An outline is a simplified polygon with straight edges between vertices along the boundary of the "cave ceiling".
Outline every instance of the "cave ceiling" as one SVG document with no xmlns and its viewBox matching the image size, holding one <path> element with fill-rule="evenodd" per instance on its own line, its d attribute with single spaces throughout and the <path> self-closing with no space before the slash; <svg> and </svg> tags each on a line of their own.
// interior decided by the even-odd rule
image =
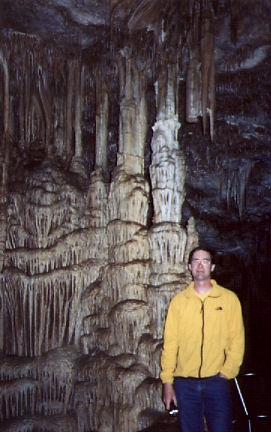
<svg viewBox="0 0 271 432">
<path fill-rule="evenodd" d="M 267 0 L 184 0 L 110 0 L 0 0 L 1 12 L 0 22 L 2 33 L 15 32 L 36 36 L 46 43 L 53 44 L 63 52 L 80 53 L 92 62 L 103 63 L 104 59 L 111 59 L 117 49 L 123 48 L 127 42 L 142 51 L 146 51 L 157 67 L 163 67 L 163 59 L 172 61 L 175 57 L 179 62 L 179 115 L 181 126 L 179 133 L 180 148 L 184 151 L 187 167 L 186 186 L 186 199 L 183 209 L 183 224 L 190 215 L 194 215 L 202 243 L 228 253 L 241 256 L 248 262 L 257 254 L 264 256 L 263 261 L 268 260 L 269 248 L 271 201 L 271 78 L 271 2 Z M 215 72 L 215 95 L 216 105 L 213 140 L 208 132 L 204 134 L 201 120 L 192 124 L 186 122 L 185 109 L 185 89 L 188 58 L 187 49 L 189 32 L 194 25 L 193 12 L 196 8 L 209 10 L 214 33 Z M 150 108 L 149 131 L 155 120 L 152 110 L 154 103 L 153 87 L 157 71 L 150 63 L 148 103 Z M 146 149 L 146 168 L 151 159 L 150 150 Z M 118 101 L 118 94 L 111 94 L 111 101 Z M 116 151 L 114 144 L 109 142 L 109 150 Z M 109 67 L 108 74 L 113 74 L 114 69 Z M 116 114 L 115 121 L 117 128 L 118 118 Z M 113 154 L 110 159 L 116 160 Z"/>
</svg>

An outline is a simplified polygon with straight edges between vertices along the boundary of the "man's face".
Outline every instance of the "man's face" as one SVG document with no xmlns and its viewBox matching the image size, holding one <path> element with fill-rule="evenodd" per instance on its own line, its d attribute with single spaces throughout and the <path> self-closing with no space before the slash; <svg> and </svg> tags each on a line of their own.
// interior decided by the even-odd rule
<svg viewBox="0 0 271 432">
<path fill-rule="evenodd" d="M 214 264 L 211 264 L 211 258 L 209 252 L 203 250 L 199 250 L 195 252 L 194 251 L 191 262 L 188 266 L 191 273 L 193 277 L 194 281 L 204 281 L 210 279 L 211 272 L 214 270 L 215 266 Z"/>
</svg>

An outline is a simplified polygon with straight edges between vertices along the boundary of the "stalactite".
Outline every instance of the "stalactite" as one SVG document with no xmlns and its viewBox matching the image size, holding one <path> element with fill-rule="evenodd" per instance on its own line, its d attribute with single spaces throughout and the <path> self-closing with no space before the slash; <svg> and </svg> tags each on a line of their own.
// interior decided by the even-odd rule
<svg viewBox="0 0 271 432">
<path fill-rule="evenodd" d="M 7 228 L 7 204 L 6 206 L 7 198 L 8 171 L 9 169 L 9 143 L 10 139 L 9 128 L 9 123 L 10 105 L 9 101 L 10 95 L 9 84 L 10 82 L 9 77 L 9 73 L 8 62 L 6 56 L 2 50 L 0 50 L 0 64 L 3 68 L 3 81 L 4 79 L 3 88 L 3 129 L 1 143 L 0 159 L 1 163 L 0 184 L 0 274 L 3 269 L 4 255 L 6 242 Z"/>
<path fill-rule="evenodd" d="M 215 94 L 215 75 L 214 52 L 214 34 L 212 12 L 209 1 L 200 8 L 198 3 L 194 3 L 190 11 L 191 21 L 191 27 L 189 31 L 187 44 L 189 51 L 189 57 L 187 69 L 186 86 L 186 121 L 189 123 L 196 123 L 199 116 L 202 116 L 203 133 L 207 133 L 207 115 L 209 115 L 210 121 L 210 136 L 212 141 L 214 137 Z"/>
<path fill-rule="evenodd" d="M 138 347 L 138 357 L 140 362 L 144 365 L 150 370 L 152 376 L 158 381 L 160 370 L 160 360 L 162 340 L 161 336 L 161 332 L 157 332 L 159 333 L 159 338 L 155 338 L 152 333 L 146 333 L 141 336 Z M 152 315 L 151 324 L 152 326 L 155 320 L 156 319 Z M 157 303 L 161 304 L 161 299 L 159 291 L 159 300 Z M 150 293 L 148 289 L 148 299 L 150 302 Z M 159 290 L 154 290 L 155 294 L 157 294 Z M 159 312 L 163 312 L 159 309 L 158 316 Z M 154 305 L 154 303 L 151 304 Z M 163 319 L 160 320 L 163 321 Z"/>
<path fill-rule="evenodd" d="M 68 73 L 66 95 L 66 118 L 65 131 L 66 151 L 69 158 L 72 156 L 72 140 L 73 118 L 73 112 L 72 108 L 73 104 L 74 86 L 75 65 L 73 61 L 69 61 L 67 65 L 68 69 Z"/>
<path fill-rule="evenodd" d="M 108 162 L 107 159 L 107 150 L 108 142 L 107 138 L 108 132 L 108 110 L 109 108 L 108 85 L 102 76 L 102 71 L 99 69 L 96 76 L 96 158 L 95 163 L 96 169 L 100 167 L 104 174 L 107 173 Z"/>
<path fill-rule="evenodd" d="M 75 430 L 74 419 L 66 414 L 72 396 L 73 382 L 74 377 L 73 370 L 77 360 L 79 352 L 73 349 L 66 348 L 53 351 L 43 357 L 38 357 L 31 359 L 24 358 L 19 360 L 18 357 L 1 355 L 1 379 L 7 381 L 2 381 L 0 387 L 0 401 L 2 420 L 7 427 L 8 423 L 12 428 L 16 426 L 21 430 L 23 424 L 34 425 L 35 429 L 41 431 L 45 428 L 55 425 L 56 430 L 63 430 L 58 427 L 70 427 Z M 40 425 L 35 421 L 40 418 Z M 9 422 L 5 421 L 9 418 Z"/>
<path fill-rule="evenodd" d="M 195 221 L 194 217 L 191 216 L 188 220 L 186 230 L 187 228 L 187 240 L 185 252 L 184 257 L 184 262 L 188 264 L 189 255 L 192 250 L 193 249 L 199 245 L 199 237 L 198 233 L 196 229 Z"/>
<path fill-rule="evenodd" d="M 76 173 L 81 175 L 83 178 L 88 179 L 88 171 L 83 157 L 82 136 L 82 122 L 83 104 L 84 82 L 85 69 L 83 64 L 81 62 L 77 62 L 75 69 L 75 116 L 74 123 L 75 145 L 75 151 L 71 161 L 70 170 Z"/>
<path fill-rule="evenodd" d="M 28 125 L 29 129 L 29 150 L 30 152 L 34 150 L 35 152 L 43 154 L 46 152 L 45 142 L 46 138 L 46 120 L 44 111 L 42 106 L 42 102 L 39 94 L 37 90 L 35 89 L 32 94 L 31 97 L 30 117 Z"/>
<path fill-rule="evenodd" d="M 231 205 L 231 200 L 233 199 L 238 209 L 239 217 L 241 218 L 245 209 L 245 201 L 248 182 L 251 171 L 253 164 L 250 160 L 246 163 L 241 165 L 236 169 L 232 169 L 229 171 L 221 170 L 221 195 L 224 191 L 226 195 L 226 201 L 229 209 Z"/>
<path fill-rule="evenodd" d="M 211 126 L 210 133 L 212 139 L 213 137 L 214 111 L 214 88 L 215 90 L 214 81 L 214 37 L 211 26 L 212 26 L 211 17 L 203 17 L 201 24 L 201 65 L 202 87 L 202 112 L 203 130 L 206 134 L 207 126 L 207 109 L 209 109 L 210 120 L 211 122 Z"/>
<path fill-rule="evenodd" d="M 66 343 L 71 343 L 74 336 L 75 328 L 77 324 L 76 320 L 80 297 L 84 287 L 91 281 L 91 278 L 78 278 L 78 270 L 75 268 L 73 272 L 68 271 L 59 273 L 55 271 L 56 283 L 52 283 L 50 275 L 32 278 L 25 277 L 15 271 L 11 276 L 6 275 L 5 307 L 10 312 L 6 318 L 11 324 L 11 329 L 6 336 L 11 339 L 6 340 L 6 351 L 12 354 L 16 354 L 22 356 L 28 356 L 39 355 L 44 352 Z M 28 334 L 28 326 L 30 331 L 39 334 L 39 339 L 32 340 Z M 22 310 L 17 310 L 16 305 L 21 304 Z M 12 339 L 14 346 L 9 345 Z M 92 277 L 95 275 L 92 267 Z"/>
<path fill-rule="evenodd" d="M 215 128 L 215 123 L 214 125 L 215 117 L 216 98 L 215 95 L 215 66 L 214 55 L 213 55 L 211 63 L 210 79 L 209 88 L 209 105 L 208 112 L 210 120 L 210 137 L 212 141 L 214 140 Z"/>
<path fill-rule="evenodd" d="M 6 137 L 9 131 L 9 96 L 10 98 L 9 89 L 9 77 L 8 62 L 6 57 L 3 51 L 0 48 L 0 64 L 1 64 L 3 68 L 4 86 L 3 84 L 4 91 L 3 112 L 3 120 L 4 128 L 3 133 L 4 137 Z"/>
<path fill-rule="evenodd" d="M 126 286 L 137 285 L 137 284 L 145 286 L 148 284 L 150 273 L 149 266 L 147 262 L 141 262 L 133 261 L 135 262 L 127 263 L 123 264 L 123 263 L 111 265 L 105 272 L 104 277 L 104 281 L 110 290 L 114 303 L 127 299 L 126 294 Z"/>
<path fill-rule="evenodd" d="M 197 39 L 195 45 L 191 43 L 189 50 L 189 62 L 187 70 L 186 87 L 186 121 L 189 123 L 194 123 L 198 121 L 198 117 L 202 115 L 201 104 L 201 85 L 200 62 L 200 58 Z"/>
<path fill-rule="evenodd" d="M 167 276 L 177 274 L 184 273 L 185 270 L 184 257 L 187 239 L 186 232 L 177 224 L 160 223 L 159 225 L 152 228 L 150 238 L 151 248 L 153 252 L 152 255 L 152 266 L 153 274 L 159 275 L 163 274 Z"/>
<path fill-rule="evenodd" d="M 124 166 L 125 171 L 129 174 L 142 174 L 144 166 L 144 150 L 146 135 L 146 112 L 145 89 L 145 81 L 144 74 L 138 68 L 133 58 L 130 47 L 126 47 L 121 51 L 121 56 L 118 61 L 121 93 L 119 131 L 118 166 Z"/>
<path fill-rule="evenodd" d="M 155 83 L 156 91 L 157 118 L 157 121 L 163 119 L 177 118 L 178 96 L 178 92 L 176 91 L 178 87 L 178 66 L 177 62 L 173 64 L 164 65 L 165 70 L 160 75 L 157 82 Z"/>
<path fill-rule="evenodd" d="M 8 243 L 12 249 L 6 255 L 6 265 L 8 269 L 5 273 L 5 304 L 9 306 L 10 316 L 5 318 L 10 321 L 13 344 L 6 340 L 7 351 L 13 354 L 35 356 L 43 352 L 63 344 L 65 339 L 68 344 L 81 337 L 76 333 L 77 321 L 81 293 L 99 274 L 99 269 L 107 255 L 107 250 L 100 230 L 81 229 L 75 232 L 72 225 L 67 236 L 60 239 L 48 251 L 48 244 L 46 244 L 47 249 L 26 250 L 20 247 L 20 241 L 15 241 L 15 251 L 12 246 L 13 242 Z M 57 173 L 45 164 L 45 171 L 29 181 L 28 193 L 24 196 L 16 195 L 14 199 L 13 216 L 17 211 L 18 220 L 25 229 L 37 238 L 36 247 L 40 247 L 42 238 L 47 238 L 50 232 L 54 231 L 66 221 L 70 220 L 65 210 L 67 201 L 74 213 L 83 214 L 86 207 L 82 195 L 74 196 L 69 188 L 60 184 L 50 192 L 50 188 L 45 194 L 41 185 L 45 178 L 53 176 Z M 58 201 L 59 194 L 55 194 L 58 186 L 62 199 Z M 15 308 L 17 303 L 22 304 L 22 311 Z M 39 334 L 39 338 L 31 338 L 35 333 Z M 52 282 L 52 273 L 56 279 Z M 30 337 L 27 336 L 30 328 Z M 101 255 L 103 248 L 105 253 Z"/>
<path fill-rule="evenodd" d="M 30 52 L 25 66 L 26 74 L 25 72 L 24 83 L 24 98 L 23 102 L 24 124 L 24 131 L 25 141 L 27 148 L 28 152 L 29 150 L 31 138 L 30 133 L 29 121 L 31 117 L 30 115 L 31 103 L 31 94 L 33 89 L 31 88 L 31 84 L 33 71 L 32 58 L 33 54 L 34 53 Z"/>
<path fill-rule="evenodd" d="M 48 82 L 48 77 L 44 70 L 39 66 L 38 75 L 38 84 L 39 94 L 42 102 L 42 106 L 44 113 L 45 131 L 45 135 L 43 145 L 45 146 L 47 154 L 52 157 L 53 145 L 52 147 L 51 136 L 52 132 L 51 128 L 52 124 L 52 102 L 50 96 L 50 91 L 47 90 L 51 87 Z"/>
<path fill-rule="evenodd" d="M 0 417 L 1 421 L 14 417 L 20 416 L 20 414 L 29 410 L 28 402 L 32 394 L 37 394 L 38 382 L 33 379 L 20 378 L 16 379 L 11 379 L 0 384 Z M 14 404 L 14 398 L 17 401 Z M 34 410 L 32 406 L 32 415 Z"/>
<path fill-rule="evenodd" d="M 125 352 L 135 354 L 137 353 L 138 344 L 141 336 L 148 328 L 150 318 L 148 314 L 149 307 L 146 303 L 139 300 L 126 300 L 119 303 L 110 311 L 110 326 L 112 326 L 112 331 L 116 344 L 114 348 L 114 354 L 117 355 L 124 351 Z"/>
</svg>

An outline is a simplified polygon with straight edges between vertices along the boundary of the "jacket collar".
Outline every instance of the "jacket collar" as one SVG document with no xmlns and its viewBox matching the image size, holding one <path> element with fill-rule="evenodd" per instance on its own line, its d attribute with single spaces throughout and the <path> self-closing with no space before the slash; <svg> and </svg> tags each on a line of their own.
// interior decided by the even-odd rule
<svg viewBox="0 0 271 432">
<path fill-rule="evenodd" d="M 208 297 L 213 297 L 215 298 L 221 296 L 222 292 L 222 287 L 218 285 L 216 281 L 213 279 L 211 279 L 211 282 L 213 286 L 211 290 L 210 289 Z M 194 282 L 191 282 L 187 288 L 186 287 L 185 293 L 188 298 L 195 297 L 196 295 L 195 291 L 194 290 Z"/>
</svg>

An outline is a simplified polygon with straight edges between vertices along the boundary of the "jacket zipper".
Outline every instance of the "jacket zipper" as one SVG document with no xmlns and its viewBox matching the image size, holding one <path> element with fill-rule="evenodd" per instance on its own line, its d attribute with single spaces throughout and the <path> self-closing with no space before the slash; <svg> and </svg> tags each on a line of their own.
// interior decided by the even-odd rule
<svg viewBox="0 0 271 432">
<path fill-rule="evenodd" d="M 201 348 L 200 361 L 199 374 L 199 378 L 201 378 L 201 371 L 203 363 L 203 355 L 204 337 L 204 301 L 201 301 L 201 308 L 200 312 L 202 315 L 202 337 Z"/>
</svg>

